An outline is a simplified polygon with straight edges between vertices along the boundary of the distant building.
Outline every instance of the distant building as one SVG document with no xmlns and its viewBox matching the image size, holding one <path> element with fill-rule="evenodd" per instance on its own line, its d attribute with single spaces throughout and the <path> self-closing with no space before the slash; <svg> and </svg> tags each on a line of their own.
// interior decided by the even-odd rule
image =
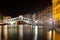
<svg viewBox="0 0 60 40">
<path fill-rule="evenodd" d="M 35 13 L 32 15 L 33 19 L 33 20 L 37 20 L 41 23 L 43 23 L 43 21 L 46 22 L 51 18 L 52 20 L 52 6 L 49 6 L 47 7 L 42 11 L 41 12 L 39 11 Z"/>
<path fill-rule="evenodd" d="M 52 12 L 53 15 L 54 20 L 55 19 L 59 19 L 60 17 L 60 0 L 52 0 L 52 8 L 53 14 Z"/>
<path fill-rule="evenodd" d="M 3 23 L 6 23 L 8 19 L 12 18 L 10 17 L 12 16 L 4 16 L 3 19 Z"/>
<path fill-rule="evenodd" d="M 32 18 L 32 14 L 28 13 L 24 15 L 23 16 L 27 18 Z"/>
<path fill-rule="evenodd" d="M 55 25 L 60 25 L 60 0 L 52 0 L 52 14 L 54 21 Z"/>
</svg>

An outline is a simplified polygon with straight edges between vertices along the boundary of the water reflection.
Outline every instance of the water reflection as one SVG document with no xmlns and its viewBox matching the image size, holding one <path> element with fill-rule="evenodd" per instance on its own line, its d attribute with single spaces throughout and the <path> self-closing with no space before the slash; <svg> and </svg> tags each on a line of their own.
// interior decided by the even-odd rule
<svg viewBox="0 0 60 40">
<path fill-rule="evenodd" d="M 7 25 L 4 25 L 3 28 L 4 32 L 3 30 L 4 38 L 4 40 L 7 40 L 8 36 L 7 37 L 8 34 L 7 29 Z"/>
<path fill-rule="evenodd" d="M 19 25 L 19 40 L 23 40 L 23 25 Z"/>
<path fill-rule="evenodd" d="M 1 40 L 2 31 L 1 30 L 2 30 L 2 26 L 0 26 L 0 39 Z"/>
<path fill-rule="evenodd" d="M 10 26 L 4 25 L 3 28 L 2 30 L 2 26 L 0 26 L 0 40 L 43 40 L 43 28 L 42 28 L 38 26 L 34 26 L 26 24 L 24 25 L 16 25 L 18 26 L 14 25 L 8 25 Z M 52 32 L 53 31 L 49 31 L 49 35 L 48 40 L 51 40 Z M 44 33 L 45 37 L 46 39 L 47 37 L 46 33 L 45 35 Z"/>
</svg>

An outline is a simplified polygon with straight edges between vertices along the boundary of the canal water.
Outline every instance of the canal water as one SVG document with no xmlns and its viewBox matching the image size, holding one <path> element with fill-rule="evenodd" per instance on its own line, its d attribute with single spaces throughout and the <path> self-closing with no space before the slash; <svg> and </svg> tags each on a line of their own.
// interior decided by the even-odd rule
<svg viewBox="0 0 60 40">
<path fill-rule="evenodd" d="M 47 38 L 48 34 L 47 36 L 47 31 L 44 32 L 43 27 L 41 26 L 35 26 L 27 24 L 23 24 L 25 25 L 10 25 L 6 26 L 8 25 L 0 26 L 0 40 L 50 40 Z"/>
</svg>

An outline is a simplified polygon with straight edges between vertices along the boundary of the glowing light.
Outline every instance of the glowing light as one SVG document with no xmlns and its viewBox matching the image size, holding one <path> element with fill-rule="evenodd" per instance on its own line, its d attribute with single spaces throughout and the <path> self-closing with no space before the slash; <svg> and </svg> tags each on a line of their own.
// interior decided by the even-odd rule
<svg viewBox="0 0 60 40">
<path fill-rule="evenodd" d="M 60 21 L 60 18 L 59 19 Z"/>
<path fill-rule="evenodd" d="M 52 8 L 53 6 L 52 10 L 52 14 L 54 15 L 52 15 L 54 19 L 59 19 L 60 15 L 60 3 L 59 5 L 60 0 L 52 0 L 52 5 L 53 3 Z"/>
<path fill-rule="evenodd" d="M 49 40 L 51 40 L 52 36 L 52 31 L 50 31 Z"/>
<path fill-rule="evenodd" d="M 38 26 L 35 26 L 35 33 L 34 40 L 37 40 L 38 32 Z"/>
<path fill-rule="evenodd" d="M 51 21 L 53 19 L 50 18 L 49 20 Z"/>
<path fill-rule="evenodd" d="M 34 21 L 37 23 L 38 23 L 38 21 Z"/>
<path fill-rule="evenodd" d="M 51 22 L 48 23 L 52 24 L 52 20 Z"/>
<path fill-rule="evenodd" d="M 51 22 L 48 23 L 52 24 L 52 19 L 50 17 L 49 21 Z"/>
<path fill-rule="evenodd" d="M 58 14 L 54 14 L 53 17 L 55 19 L 59 18 L 60 17 L 60 13 L 56 13 Z"/>
<path fill-rule="evenodd" d="M 11 21 L 7 23 L 14 24 L 15 22 L 15 21 Z"/>
</svg>

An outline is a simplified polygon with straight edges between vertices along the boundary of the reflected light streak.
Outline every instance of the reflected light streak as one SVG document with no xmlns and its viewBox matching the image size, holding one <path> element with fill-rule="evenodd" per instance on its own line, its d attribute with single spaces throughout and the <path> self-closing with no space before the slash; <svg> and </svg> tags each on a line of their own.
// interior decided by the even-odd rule
<svg viewBox="0 0 60 40">
<path fill-rule="evenodd" d="M 49 40 L 51 40 L 52 36 L 52 31 L 50 31 Z"/>
<path fill-rule="evenodd" d="M 34 40 L 37 40 L 38 32 L 38 26 L 35 26 L 35 33 Z"/>
<path fill-rule="evenodd" d="M 22 40 L 23 38 L 23 25 L 19 25 L 19 39 Z"/>
</svg>

